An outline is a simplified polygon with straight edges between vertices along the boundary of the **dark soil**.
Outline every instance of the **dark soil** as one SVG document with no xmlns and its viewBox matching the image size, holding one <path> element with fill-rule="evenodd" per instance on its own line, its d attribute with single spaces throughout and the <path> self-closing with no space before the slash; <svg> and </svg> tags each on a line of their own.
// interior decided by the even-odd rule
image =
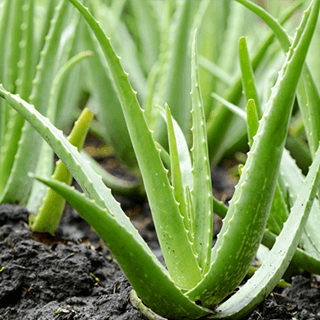
<svg viewBox="0 0 320 320">
<path fill-rule="evenodd" d="M 0 206 L 0 320 L 9 319 L 30 320 L 97 319 L 125 320 L 146 319 L 140 312 L 133 308 L 128 299 L 131 287 L 117 264 L 110 253 L 87 223 L 71 208 L 67 207 L 61 225 L 54 236 L 39 234 L 32 234 L 27 226 L 29 212 L 23 207 L 5 204 Z M 285 289 L 278 288 L 257 308 L 246 318 L 250 320 L 257 319 L 320 319 L 320 294 L 319 283 L 314 279 L 299 276 L 293 279 L 291 286 Z M 119 198 L 123 208 L 131 217 L 133 222 L 159 258 L 161 256 L 147 203 L 143 200 Z M 215 185 L 214 192 L 225 200 L 231 197 L 233 189 L 227 184 Z M 222 173 L 218 171 L 214 173 L 217 178 Z"/>
</svg>

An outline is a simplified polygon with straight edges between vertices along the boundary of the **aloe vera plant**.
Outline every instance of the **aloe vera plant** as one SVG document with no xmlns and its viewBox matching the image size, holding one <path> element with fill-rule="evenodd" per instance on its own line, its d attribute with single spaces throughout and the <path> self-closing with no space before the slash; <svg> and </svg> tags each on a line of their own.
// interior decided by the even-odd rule
<svg viewBox="0 0 320 320">
<path fill-rule="evenodd" d="M 243 279 L 255 255 L 264 234 L 278 176 L 281 158 L 298 81 L 317 20 L 320 1 L 314 0 L 305 14 L 296 34 L 262 117 L 239 182 L 225 218 L 222 230 L 215 246 L 211 249 L 213 200 L 211 192 L 209 161 L 204 112 L 201 94 L 197 57 L 196 34 L 193 41 L 191 75 L 193 134 L 192 161 L 185 142 L 181 144 L 177 136 L 184 137 L 170 114 L 170 109 L 166 107 L 166 114 L 170 152 L 171 181 L 163 165 L 151 131 L 148 127 L 142 110 L 119 59 L 99 25 L 86 8 L 75 0 L 70 0 L 86 20 L 100 44 L 109 66 L 118 93 L 132 143 L 143 179 L 167 269 L 162 266 L 140 236 L 100 178 L 88 163 L 55 127 L 31 105 L 18 96 L 10 93 L 0 86 L 0 95 L 28 121 L 51 146 L 83 188 L 87 197 L 58 181 L 38 176 L 36 177 L 64 196 L 93 227 L 109 247 L 131 283 L 138 296 L 146 306 L 162 316 L 173 319 L 191 318 L 196 319 L 206 315 L 213 317 L 239 317 L 248 312 L 268 294 L 282 276 L 296 249 L 320 182 L 319 172 L 320 152 L 315 154 L 313 163 L 306 180 L 274 247 L 270 252 L 269 260 L 246 285 L 235 295 L 218 307 L 218 314 L 214 314 L 214 309 Z"/>
</svg>

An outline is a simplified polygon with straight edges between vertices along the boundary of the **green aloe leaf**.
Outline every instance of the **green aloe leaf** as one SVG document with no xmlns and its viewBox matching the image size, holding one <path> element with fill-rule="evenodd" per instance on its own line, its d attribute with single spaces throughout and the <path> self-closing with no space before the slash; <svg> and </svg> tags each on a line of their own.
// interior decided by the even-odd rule
<svg viewBox="0 0 320 320">
<path fill-rule="evenodd" d="M 288 216 L 287 204 L 283 196 L 280 186 L 282 182 L 279 176 L 274 196 L 270 213 L 268 220 L 267 228 L 274 233 L 278 235 L 282 228 L 283 224 L 286 220 Z M 251 146 L 253 142 L 253 139 L 257 132 L 259 125 L 258 120 L 257 113 L 254 101 L 253 99 L 248 100 L 247 109 L 247 115 L 243 110 L 227 101 L 213 92 L 212 96 L 218 100 L 230 110 L 242 118 L 247 122 L 247 127 L 250 145 Z M 216 203 L 214 207 L 216 209 Z"/>
<path fill-rule="evenodd" d="M 319 148 L 299 195 L 292 209 L 288 219 L 285 223 L 282 230 L 273 247 L 270 251 L 265 263 L 261 266 L 252 278 L 248 280 L 246 284 L 233 296 L 226 302 L 217 308 L 217 318 L 231 317 L 234 319 L 238 319 L 250 312 L 259 304 L 264 300 L 266 296 L 270 293 L 282 277 L 290 262 L 299 242 L 305 226 L 315 198 L 320 186 L 320 148 Z"/>
<path fill-rule="evenodd" d="M 33 52 L 34 48 L 33 29 L 33 0 L 26 3 L 20 1 L 13 4 L 18 7 L 19 12 L 16 12 L 17 8 L 11 8 L 12 13 L 8 27 L 10 31 L 15 31 L 16 33 L 11 34 L 8 31 L 4 37 L 7 37 L 10 44 L 7 49 L 3 50 L 5 56 L 6 52 L 10 57 L 5 60 L 13 60 L 15 65 L 17 79 L 14 76 L 13 80 L 16 84 L 16 91 L 13 87 L 12 89 L 26 99 L 29 95 L 32 87 L 24 84 L 31 83 L 33 76 Z M 25 120 L 13 109 L 8 112 L 7 127 L 11 130 L 6 130 L 0 152 L 0 170 L 1 174 L 0 179 L 0 194 L 4 189 L 9 178 L 12 167 L 15 160 L 15 156 L 18 148 L 18 143 L 21 136 L 21 130 Z M 16 46 L 12 49 L 16 54 L 12 57 L 9 49 L 11 45 Z M 6 61 L 4 69 L 10 69 L 11 62 Z M 19 51 L 16 49 L 20 41 Z M 10 37 L 14 37 L 15 39 L 9 41 Z M 16 28 L 22 29 L 18 33 Z M 7 70 L 6 70 L 8 74 L 13 74 Z M 14 60 L 19 59 L 19 63 Z M 2 83 L 6 83 L 5 78 Z M 0 126 L 4 129 L 4 124 Z M 1 114 L 5 115 L 5 111 Z M 16 25 L 14 28 L 12 24 Z M 4 21 L 7 20 L 3 17 Z"/>
<path fill-rule="evenodd" d="M 301 241 L 300 247 L 317 259 L 320 259 L 320 249 L 319 228 L 319 219 L 320 213 L 319 204 L 319 200 L 316 199 L 315 201 L 318 205 L 314 205 L 312 209 L 306 226 Z M 289 197 L 290 205 L 293 206 L 296 200 L 296 196 L 300 191 L 303 185 L 304 177 L 301 171 L 296 165 L 295 161 L 291 158 L 289 152 L 284 152 L 282 162 L 281 171 L 281 175 L 285 184 L 286 184 Z"/>
<path fill-rule="evenodd" d="M 198 255 L 199 264 L 202 269 L 202 275 L 208 271 L 210 260 L 212 241 L 212 228 L 213 222 L 212 203 L 211 176 L 208 150 L 206 126 L 204 110 L 200 87 L 200 82 L 197 58 L 196 41 L 197 37 L 195 32 L 193 41 L 192 58 L 191 83 L 192 89 L 191 93 L 192 101 L 192 121 L 193 125 L 191 129 L 193 138 L 193 146 L 191 150 L 193 158 L 192 168 L 193 180 L 193 185 L 191 192 L 194 216 L 193 219 L 196 251 Z"/>
<path fill-rule="evenodd" d="M 32 106 L 16 95 L 11 94 L 0 85 L 0 95 L 28 121 L 42 136 L 51 146 L 56 153 L 79 183 L 82 188 L 91 200 L 58 181 L 42 178 L 42 182 L 47 180 L 51 187 L 62 193 L 75 208 L 79 210 L 106 242 L 111 250 L 115 252 L 115 256 L 119 256 L 118 262 L 124 269 L 129 280 L 135 288 L 138 294 L 148 306 L 160 314 L 177 319 L 186 317 L 195 318 L 211 312 L 189 300 L 176 285 L 172 280 L 168 272 L 157 259 L 132 224 L 129 219 L 121 209 L 120 205 L 113 197 L 110 190 L 103 184 L 101 177 L 97 175 L 88 162 L 82 158 L 76 147 L 72 146 L 64 136 L 61 131 L 56 128 Z M 119 242 L 119 238 L 125 239 L 129 237 L 129 254 L 124 254 L 123 241 Z M 153 290 L 149 290 L 151 279 L 156 283 Z M 140 265 L 136 268 L 132 267 L 134 262 Z M 131 258 L 141 255 L 142 259 Z M 107 234 L 115 234 L 109 238 Z"/>
<path fill-rule="evenodd" d="M 81 52 L 70 59 L 64 64 L 56 75 L 52 83 L 49 98 L 47 110 L 47 115 L 51 122 L 54 123 L 56 122 L 57 114 L 58 100 L 60 96 L 59 93 L 64 83 L 65 78 L 70 74 L 70 70 L 79 62 L 83 59 L 87 57 L 92 57 L 93 53 L 89 51 Z M 42 145 L 39 158 L 40 158 L 37 165 L 36 174 L 49 177 L 51 176 L 54 169 L 54 153 L 48 144 L 43 142 Z M 27 204 L 28 210 L 36 214 L 42 204 L 43 200 L 47 193 L 47 188 L 41 183 L 37 181 L 33 181 L 32 190 L 29 197 Z"/>
<path fill-rule="evenodd" d="M 319 109 L 320 101 L 320 96 L 312 74 L 306 65 L 303 70 L 303 76 L 299 84 L 300 92 L 298 99 L 300 108 L 303 115 L 307 137 L 309 143 L 309 147 L 311 151 L 311 155 L 314 156 L 318 146 L 318 142 L 320 138 L 320 113 Z"/>
<path fill-rule="evenodd" d="M 311 273 L 320 274 L 320 260 L 309 254 L 305 251 L 299 248 L 298 247 L 292 258 L 292 262 L 297 266 Z M 274 234 L 267 230 L 265 230 L 261 243 L 266 247 L 271 250 L 277 238 Z M 224 203 L 217 200 L 217 199 L 213 198 L 214 202 L 215 213 L 223 219 L 227 215 L 228 207 Z M 316 202 L 316 198 L 314 204 L 311 210 L 315 210 L 317 207 Z M 289 153 L 284 149 L 284 155 Z"/>
<path fill-rule="evenodd" d="M 242 37 L 239 41 L 239 53 L 242 77 L 244 90 L 247 103 L 247 127 L 249 139 L 249 145 L 252 146 L 253 138 L 258 130 L 259 125 L 258 121 L 262 116 L 263 112 L 260 105 L 251 63 L 247 49 L 246 38 Z M 267 225 L 267 228 L 272 232 L 278 235 L 282 228 L 283 224 L 286 220 L 289 214 L 286 205 L 279 188 L 279 183 L 281 183 L 281 175 L 278 180 Z"/>
<path fill-rule="evenodd" d="M 299 103 L 299 107 L 303 116 L 303 120 L 311 150 L 314 152 L 318 146 L 318 141 L 320 141 L 319 131 L 320 123 L 319 125 L 320 118 L 316 116 L 318 113 L 318 101 L 319 94 L 311 73 L 307 64 L 305 64 L 302 73 L 301 79 L 297 89 L 297 95 Z M 260 16 L 269 26 L 273 31 L 277 37 L 284 51 L 286 52 L 290 45 L 290 41 L 286 34 L 286 33 L 276 20 L 260 7 L 249 1 L 245 0 L 237 0 Z M 314 230 L 319 229 L 319 219 L 317 214 L 312 210 L 309 220 L 305 229 L 305 233 L 303 234 L 302 239 L 305 244 L 305 248 L 309 253 L 314 254 L 317 258 L 320 251 L 320 242 L 319 233 Z M 296 182 L 292 185 L 301 185 L 302 178 L 297 175 Z M 291 180 L 292 172 L 288 172 L 288 176 L 282 177 L 287 180 Z M 290 166 L 286 162 L 283 169 L 285 171 Z M 297 168 L 293 171 L 301 172 Z"/>
<path fill-rule="evenodd" d="M 212 254 L 212 263 L 209 271 L 205 276 L 201 283 L 186 294 L 193 300 L 200 300 L 203 305 L 213 307 L 241 282 L 254 258 L 264 232 L 270 210 L 278 176 L 281 158 L 286 137 L 296 89 L 303 65 L 318 17 L 320 1 L 316 0 L 305 14 L 286 59 L 262 118 L 246 163 L 244 167 L 233 197 L 230 203 L 229 209 Z M 242 235 L 245 229 L 245 237 Z"/>
<path fill-rule="evenodd" d="M 136 97 L 136 92 L 134 92 L 128 80 L 128 74 L 124 72 L 120 62 L 120 58 L 116 55 L 108 39 L 103 32 L 99 25 L 86 8 L 84 8 L 77 0 L 69 0 L 80 12 L 86 20 L 97 38 L 106 57 L 115 85 L 117 89 L 125 117 L 129 132 L 136 155 L 153 216 L 154 221 L 162 251 L 168 268 L 172 277 L 178 285 L 184 288 L 190 288 L 200 281 L 201 277 L 196 258 L 193 253 L 191 244 L 185 231 L 184 226 L 183 219 L 179 211 L 178 205 L 174 197 L 174 192 L 170 186 L 166 171 L 164 168 L 159 155 L 159 151 L 156 147 L 151 133 L 146 123 L 145 117 Z M 139 122 L 139 127 L 135 124 Z M 188 260 L 188 264 L 184 263 Z"/>
<path fill-rule="evenodd" d="M 102 133 L 107 142 L 113 147 L 117 159 L 130 171 L 139 175 L 138 166 L 123 114 L 118 96 L 109 73 L 108 67 L 106 63 L 105 58 L 94 36 L 86 24 L 86 22 L 81 19 L 79 29 L 80 27 L 81 40 L 80 45 L 82 49 L 87 49 L 89 48 L 95 52 L 95 56 L 84 64 L 83 69 L 86 75 L 86 82 L 90 92 L 91 96 L 98 108 L 97 116 Z"/>
<path fill-rule="evenodd" d="M 33 231 L 42 232 L 47 232 L 53 234 L 58 226 L 65 206 L 65 201 L 63 197 L 51 189 L 48 189 L 46 194 L 42 201 L 42 205 L 39 209 L 34 223 L 31 227 Z M 92 118 L 95 115 L 85 108 L 76 122 L 68 138 L 69 142 L 80 150 L 84 143 Z M 61 160 L 59 160 L 56 165 L 52 178 L 70 185 L 73 177 Z"/>
<path fill-rule="evenodd" d="M 138 233 L 129 232 L 127 228 L 118 221 L 117 217 L 112 215 L 106 208 L 102 208 L 92 201 L 71 187 L 51 179 L 36 177 L 36 178 L 46 184 L 65 197 L 70 205 L 75 208 L 94 229 L 103 240 L 111 251 L 132 285 L 147 306 L 157 313 L 173 319 L 196 318 L 212 313 L 209 310 L 197 305 L 183 295 L 181 291 L 177 288 L 171 280 L 167 271 L 146 248 L 147 246 L 142 239 L 136 237 Z M 118 242 L 121 238 L 121 243 Z"/>
<path fill-rule="evenodd" d="M 8 22 L 10 13 L 10 6 L 12 2 L 8 0 L 4 0 L 3 3 L 0 24 L 0 48 L 6 48 L 5 44 L 7 39 L 8 31 L 7 31 L 10 26 Z M 6 131 L 5 129 L 7 124 L 7 115 L 4 99 L 0 103 L 0 162 L 2 161 L 1 158 L 2 157 L 1 152 L 3 141 L 3 137 Z M 0 78 L 2 83 L 4 82 L 5 72 L 5 64 L 6 54 L 7 50 L 0 50 Z"/>
</svg>

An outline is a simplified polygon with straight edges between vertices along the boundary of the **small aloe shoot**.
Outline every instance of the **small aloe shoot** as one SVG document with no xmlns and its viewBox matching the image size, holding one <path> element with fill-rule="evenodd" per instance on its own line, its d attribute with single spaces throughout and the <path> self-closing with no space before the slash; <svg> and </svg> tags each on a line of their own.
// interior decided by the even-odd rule
<svg viewBox="0 0 320 320">
<path fill-rule="evenodd" d="M 31 105 L 0 87 L 0 95 L 28 121 L 51 146 L 80 184 L 86 196 L 57 180 L 40 177 L 36 177 L 62 195 L 92 226 L 108 246 L 131 283 L 138 296 L 132 295 L 134 300 L 140 298 L 145 305 L 162 316 L 172 319 L 197 319 L 207 315 L 213 316 L 217 305 L 238 286 L 248 271 L 264 234 L 273 198 L 297 85 L 318 17 L 320 0 L 314 0 L 304 16 L 280 73 L 270 99 L 266 106 L 240 178 L 215 246 L 211 249 L 212 229 L 212 201 L 208 153 L 203 109 L 198 75 L 196 33 L 193 41 L 191 74 L 192 97 L 193 139 L 192 180 L 185 172 L 187 167 L 180 164 L 181 145 L 178 141 L 174 122 L 167 106 L 166 113 L 170 150 L 171 181 L 161 161 L 160 152 L 154 141 L 135 93 L 121 64 L 110 43 L 97 22 L 83 5 L 76 0 L 69 0 L 81 13 L 97 38 L 108 63 L 119 97 L 144 183 L 159 240 L 167 268 L 162 266 L 121 209 L 109 190 L 87 162 L 56 128 Z M 270 252 L 270 261 L 276 261 L 272 265 L 266 264 L 262 272 L 262 282 L 253 275 L 255 290 L 248 303 L 238 302 L 234 309 L 219 309 L 219 315 L 228 317 L 248 312 L 256 302 L 277 283 L 277 278 L 282 276 L 297 246 L 301 230 L 309 212 L 319 180 L 319 157 L 317 154 L 313 168 L 302 190 L 298 203 L 308 203 L 302 213 L 298 212 L 299 221 L 295 219 L 295 212 L 283 230 L 274 250 Z M 189 154 L 188 148 L 183 148 L 183 155 Z M 269 282 L 265 274 L 272 274 Z M 283 249 L 287 250 L 285 255 L 280 254 Z"/>
<path fill-rule="evenodd" d="M 52 123 L 57 123 L 57 108 L 59 104 L 60 93 L 64 83 L 64 81 L 69 74 L 72 69 L 82 60 L 87 57 L 92 57 L 93 52 L 89 51 L 85 51 L 78 54 L 74 56 L 65 63 L 60 69 L 53 80 L 48 101 L 48 105 L 46 113 L 48 117 Z M 54 164 L 54 155 L 53 151 L 48 144 L 43 142 L 41 148 L 39 156 L 39 160 L 37 166 L 36 173 L 41 175 L 50 176 L 52 175 Z M 27 205 L 28 210 L 36 214 L 38 211 L 47 192 L 44 185 L 36 181 L 34 181 Z M 86 131 L 82 132 L 85 136 Z"/>
<path fill-rule="evenodd" d="M 47 232 L 53 234 L 59 224 L 63 211 L 65 205 L 65 201 L 63 197 L 53 190 L 49 188 L 41 206 L 37 214 L 34 222 L 31 226 L 31 230 L 39 232 Z M 85 108 L 76 122 L 68 138 L 69 142 L 80 150 L 84 143 L 93 115 L 87 108 Z M 52 178 L 70 185 L 73 177 L 61 160 L 58 161 Z"/>
</svg>

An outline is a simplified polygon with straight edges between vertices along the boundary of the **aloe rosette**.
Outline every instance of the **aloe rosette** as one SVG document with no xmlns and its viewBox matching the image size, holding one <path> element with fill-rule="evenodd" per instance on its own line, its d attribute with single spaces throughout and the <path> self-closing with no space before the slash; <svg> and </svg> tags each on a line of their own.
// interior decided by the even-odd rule
<svg viewBox="0 0 320 320">
<path fill-rule="evenodd" d="M 286 137 L 296 89 L 318 16 L 320 1 L 314 0 L 305 14 L 296 34 L 262 117 L 239 182 L 237 186 L 215 246 L 211 250 L 213 200 L 211 192 L 209 161 L 204 114 L 198 73 L 196 35 L 193 42 L 191 87 L 192 91 L 193 146 L 192 151 L 191 172 L 189 165 L 181 165 L 179 159 L 183 153 L 186 158 L 189 153 L 185 143 L 180 143 L 176 137 L 179 133 L 167 106 L 166 111 L 171 163 L 171 181 L 161 161 L 160 152 L 156 145 L 136 96 L 121 65 L 120 61 L 99 25 L 86 8 L 76 0 L 70 0 L 86 20 L 99 42 L 108 64 L 116 87 L 148 197 L 156 229 L 167 268 L 162 266 L 121 209 L 109 190 L 88 163 L 55 127 L 31 105 L 0 87 L 0 95 L 28 121 L 51 146 L 80 184 L 86 196 L 59 182 L 41 177 L 36 177 L 65 197 L 70 204 L 88 221 L 106 243 L 125 273 L 137 294 L 144 304 L 158 314 L 171 319 L 198 318 L 205 316 L 239 317 L 248 312 L 269 293 L 283 274 L 295 251 L 319 186 L 319 172 L 320 152 L 315 155 L 313 164 L 289 217 L 270 255 L 269 260 L 238 294 L 217 308 L 219 315 L 214 315 L 215 307 L 240 284 L 253 260 L 264 233 L 279 172 L 280 163 Z"/>
</svg>

